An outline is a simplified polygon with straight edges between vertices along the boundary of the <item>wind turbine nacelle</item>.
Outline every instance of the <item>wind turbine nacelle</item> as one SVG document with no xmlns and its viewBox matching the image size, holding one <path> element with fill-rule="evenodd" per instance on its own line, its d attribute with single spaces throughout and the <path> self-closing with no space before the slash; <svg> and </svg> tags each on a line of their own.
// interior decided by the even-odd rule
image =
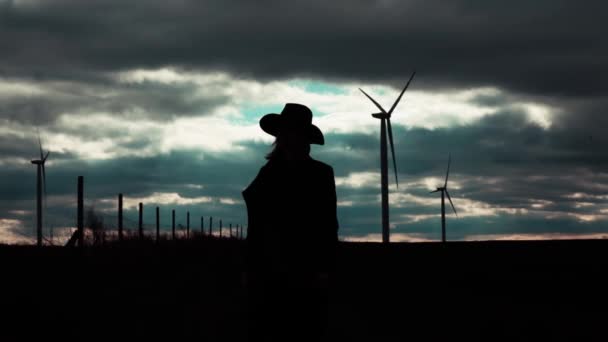
<svg viewBox="0 0 608 342">
<path fill-rule="evenodd" d="M 390 117 L 387 114 L 383 113 L 374 113 L 373 112 L 372 117 L 380 119 L 387 119 Z"/>
</svg>

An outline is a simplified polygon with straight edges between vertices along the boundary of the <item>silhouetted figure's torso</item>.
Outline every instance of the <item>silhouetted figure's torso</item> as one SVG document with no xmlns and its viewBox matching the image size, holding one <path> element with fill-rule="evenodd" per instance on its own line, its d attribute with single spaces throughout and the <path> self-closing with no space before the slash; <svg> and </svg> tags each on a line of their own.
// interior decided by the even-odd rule
<svg viewBox="0 0 608 342">
<path fill-rule="evenodd" d="M 248 209 L 248 234 L 247 239 L 250 252 L 250 266 L 256 270 L 279 271 L 294 271 L 298 270 L 327 271 L 332 267 L 334 250 L 337 237 L 338 224 L 336 214 L 336 197 L 333 171 L 331 167 L 311 158 L 299 161 L 272 160 L 262 167 L 258 175 L 251 184 L 243 193 Z"/>
<path fill-rule="evenodd" d="M 249 253 L 248 257 L 251 303 L 253 311 L 254 329 L 271 330 L 278 339 L 293 340 L 299 333 L 303 337 L 307 334 L 314 335 L 323 329 L 327 308 L 327 285 L 319 284 L 319 276 L 333 271 L 338 227 L 336 212 L 336 196 L 333 169 L 325 164 L 308 157 L 297 161 L 290 161 L 280 158 L 271 159 L 260 171 L 256 178 L 243 193 L 248 211 L 248 225 L 247 238 Z"/>
</svg>

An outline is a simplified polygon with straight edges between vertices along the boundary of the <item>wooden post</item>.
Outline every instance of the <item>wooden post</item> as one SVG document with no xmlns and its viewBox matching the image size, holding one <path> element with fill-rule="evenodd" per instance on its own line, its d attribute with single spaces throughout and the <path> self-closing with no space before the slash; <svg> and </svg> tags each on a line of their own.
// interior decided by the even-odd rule
<svg viewBox="0 0 608 342">
<path fill-rule="evenodd" d="M 202 215 L 201 217 L 201 235 L 205 236 L 204 235 L 204 219 Z"/>
<path fill-rule="evenodd" d="M 77 205 L 77 226 L 79 237 L 78 235 L 79 243 L 80 247 L 84 247 L 84 217 L 83 213 L 84 209 L 84 204 L 83 197 L 84 193 L 83 184 L 83 176 L 78 176 Z"/>
<path fill-rule="evenodd" d="M 213 234 L 213 217 L 210 216 L 209 221 L 209 235 L 212 236 Z"/>
<path fill-rule="evenodd" d="M 160 223 L 159 218 L 160 220 L 159 213 L 159 208 L 157 205 L 156 210 L 156 242 L 158 243 L 160 239 Z"/>
<path fill-rule="evenodd" d="M 232 228 L 232 224 L 230 222 L 229 227 L 229 238 L 232 238 L 233 236 Z"/>
<path fill-rule="evenodd" d="M 139 237 L 141 241 L 143 238 L 143 203 L 140 202 L 139 205 Z"/>
<path fill-rule="evenodd" d="M 123 195 L 121 192 L 118 196 L 118 235 L 119 241 L 123 241 Z"/>
<path fill-rule="evenodd" d="M 186 234 L 186 238 L 189 238 L 190 220 L 190 214 L 191 213 L 187 212 L 187 219 Z"/>
<path fill-rule="evenodd" d="M 175 240 L 176 236 L 175 238 L 175 211 L 173 208 L 172 213 L 172 240 Z"/>
<path fill-rule="evenodd" d="M 222 225 L 222 221 L 220 218 L 219 225 L 219 236 L 221 239 L 222 235 L 222 227 L 223 229 Z"/>
</svg>

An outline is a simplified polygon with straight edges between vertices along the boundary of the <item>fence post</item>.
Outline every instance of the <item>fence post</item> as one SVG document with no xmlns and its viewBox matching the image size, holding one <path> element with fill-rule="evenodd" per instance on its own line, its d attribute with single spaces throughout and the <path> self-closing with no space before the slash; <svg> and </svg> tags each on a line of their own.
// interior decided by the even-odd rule
<svg viewBox="0 0 608 342">
<path fill-rule="evenodd" d="M 143 203 L 140 202 L 139 205 L 139 239 L 142 240 L 143 240 Z"/>
<path fill-rule="evenodd" d="M 229 223 L 229 238 L 232 238 L 232 223 Z"/>
<path fill-rule="evenodd" d="M 209 226 L 209 235 L 212 236 L 213 236 L 213 218 L 214 217 L 210 216 L 209 221 L 210 221 Z"/>
<path fill-rule="evenodd" d="M 123 194 L 119 192 L 118 199 L 118 235 L 119 241 L 123 241 Z"/>
<path fill-rule="evenodd" d="M 79 243 L 80 247 L 84 247 L 84 217 L 83 213 L 84 207 L 84 202 L 83 198 L 84 194 L 83 183 L 83 176 L 78 176 L 77 203 L 77 224 Z"/>
<path fill-rule="evenodd" d="M 172 212 L 172 240 L 175 240 L 175 209 L 173 209 Z"/>
<path fill-rule="evenodd" d="M 188 210 L 187 215 L 187 219 L 186 234 L 186 238 L 189 238 L 190 222 L 190 214 Z"/>
<path fill-rule="evenodd" d="M 219 237 L 222 238 L 222 229 L 223 229 L 222 225 L 222 221 L 220 218 L 219 225 Z"/>
<path fill-rule="evenodd" d="M 204 236 L 204 218 L 205 217 L 201 216 L 201 236 Z"/>
<path fill-rule="evenodd" d="M 158 243 L 160 239 L 160 225 L 159 218 L 160 220 L 159 213 L 159 208 L 157 205 L 156 210 L 156 242 Z"/>
</svg>

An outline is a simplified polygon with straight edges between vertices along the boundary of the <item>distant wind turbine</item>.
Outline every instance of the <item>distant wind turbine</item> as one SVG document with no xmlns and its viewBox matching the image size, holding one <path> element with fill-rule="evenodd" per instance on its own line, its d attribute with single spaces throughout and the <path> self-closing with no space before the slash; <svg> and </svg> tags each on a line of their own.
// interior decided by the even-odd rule
<svg viewBox="0 0 608 342">
<path fill-rule="evenodd" d="M 388 162 L 387 139 L 387 127 L 388 129 L 388 136 L 390 143 L 397 188 L 398 186 L 397 169 L 395 155 L 391 122 L 390 120 L 392 113 L 401 99 L 404 93 L 407 89 L 415 74 L 415 70 L 400 94 L 388 112 L 386 112 L 380 104 L 364 91 L 360 87 L 359 89 L 367 98 L 371 100 L 374 104 L 381 112 L 372 114 L 373 117 L 381 120 L 380 144 L 381 174 L 381 189 L 382 211 L 382 243 L 390 243 L 389 220 L 388 182 Z"/>
<path fill-rule="evenodd" d="M 442 231 L 442 242 L 446 242 L 446 232 L 445 209 L 445 195 L 447 195 L 448 199 L 455 214 L 458 216 L 450 196 L 448 190 L 448 179 L 450 167 L 451 159 L 451 154 L 448 160 L 448 165 L 444 185 L 443 187 L 439 187 L 434 191 L 429 193 L 433 193 L 441 191 L 441 209 Z"/>
<path fill-rule="evenodd" d="M 42 246 L 42 239 L 43 241 L 42 232 L 43 214 L 42 212 L 43 192 L 44 190 L 44 199 L 46 199 L 46 182 L 45 163 L 51 151 L 47 151 L 46 155 L 43 154 L 42 146 L 41 144 L 40 135 L 38 134 L 39 145 L 40 153 L 40 160 L 32 160 L 31 163 L 37 165 L 37 224 L 36 228 L 37 238 L 37 246 Z"/>
</svg>

